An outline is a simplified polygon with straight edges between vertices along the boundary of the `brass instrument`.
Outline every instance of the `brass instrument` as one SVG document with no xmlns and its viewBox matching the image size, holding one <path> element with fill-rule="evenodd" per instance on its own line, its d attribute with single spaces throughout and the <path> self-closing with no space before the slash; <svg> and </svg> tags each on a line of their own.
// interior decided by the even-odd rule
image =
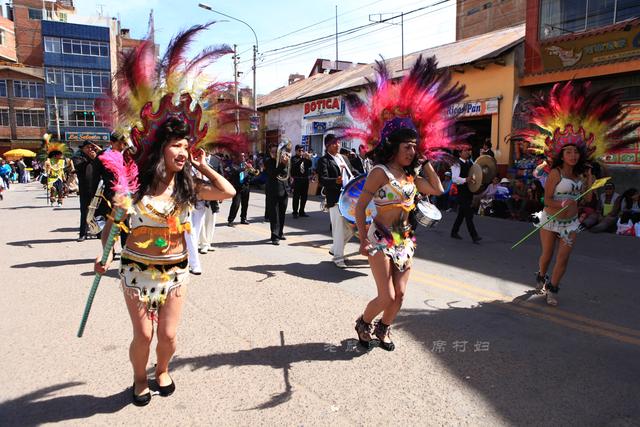
<svg viewBox="0 0 640 427">
<path fill-rule="evenodd" d="M 292 145 L 290 140 L 284 137 L 278 146 L 276 154 L 276 164 L 277 168 L 281 163 L 287 163 L 286 171 L 286 175 L 279 175 L 277 178 L 282 181 L 287 182 L 290 180 L 291 174 L 291 153 Z"/>
<path fill-rule="evenodd" d="M 89 234 L 96 235 L 100 233 L 105 224 L 105 220 L 103 216 L 95 217 L 95 212 L 100 204 L 102 198 L 104 187 L 104 182 L 100 180 L 95 194 L 88 208 L 86 220 L 87 226 L 87 230 Z"/>
</svg>

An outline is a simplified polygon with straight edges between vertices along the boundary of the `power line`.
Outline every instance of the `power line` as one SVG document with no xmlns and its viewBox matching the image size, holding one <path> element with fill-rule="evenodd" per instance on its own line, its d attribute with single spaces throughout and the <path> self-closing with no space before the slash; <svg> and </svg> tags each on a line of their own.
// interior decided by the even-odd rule
<svg viewBox="0 0 640 427">
<path fill-rule="evenodd" d="M 286 59 L 291 59 L 306 54 L 307 49 L 311 47 L 321 48 L 330 46 L 333 42 L 333 40 L 317 40 L 307 45 L 298 47 L 285 52 L 272 53 L 269 58 L 257 67 L 262 68 L 268 66 Z M 343 39 L 343 44 L 349 42 L 376 32 L 388 30 L 394 27 L 384 26 L 354 36 L 349 38 Z M 437 9 L 428 11 L 422 14 L 410 18 L 405 21 L 412 21 L 426 15 L 440 11 L 456 3 L 453 3 Z M 445 3 L 449 0 L 442 1 L 429 6 L 427 7 L 431 7 Z M 345 30 L 345 34 L 349 31 L 349 34 L 356 32 L 356 31 Z M 416 10 L 421 10 L 425 8 L 421 8 Z"/>
<path fill-rule="evenodd" d="M 261 52 L 264 54 L 267 54 L 272 52 L 276 52 L 305 45 L 311 43 L 335 37 L 336 33 L 334 33 L 329 35 L 283 47 L 269 50 Z M 363 25 L 345 30 L 337 33 L 339 35 L 349 34 L 353 32 L 389 21 L 401 16 L 397 15 L 377 22 L 374 22 Z M 404 13 L 404 15 L 408 15 L 419 11 L 439 5 L 447 2 L 451 0 L 440 0 L 438 2 L 412 10 L 408 12 Z"/>
</svg>

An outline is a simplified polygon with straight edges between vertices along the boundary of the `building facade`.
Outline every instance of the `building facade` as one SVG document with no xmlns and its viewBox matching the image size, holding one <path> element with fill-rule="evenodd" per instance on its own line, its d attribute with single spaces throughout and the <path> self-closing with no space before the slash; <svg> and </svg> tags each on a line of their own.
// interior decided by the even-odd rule
<svg viewBox="0 0 640 427">
<path fill-rule="evenodd" d="M 94 108 L 94 101 L 111 87 L 111 54 L 110 31 L 108 27 L 84 25 L 53 21 L 42 21 L 43 48 L 44 52 L 45 94 L 47 130 L 61 140 L 69 143 L 73 147 L 86 139 L 101 143 L 109 141 L 109 129 L 100 122 Z"/>
<path fill-rule="evenodd" d="M 548 91 L 554 83 L 574 79 L 578 81 L 592 81 L 593 85 L 617 88 L 623 92 L 623 104 L 629 111 L 629 120 L 640 120 L 640 3 L 636 0 L 613 0 L 606 2 L 575 0 L 571 2 L 556 0 L 527 0 L 527 13 L 524 74 L 520 82 L 525 97 L 531 93 Z M 622 181 L 637 181 L 640 176 L 640 144 L 625 150 L 602 159 L 615 179 Z"/>
<path fill-rule="evenodd" d="M 404 56 L 405 71 L 402 71 L 402 58 L 387 59 L 387 66 L 397 78 L 401 77 L 419 56 L 435 56 L 441 68 L 452 71 L 453 81 L 465 85 L 467 96 L 463 103 L 453 106 L 449 113 L 457 118 L 457 123 L 461 131 L 474 133 L 469 140 L 473 147 L 474 155 L 478 155 L 484 142 L 489 140 L 492 144 L 501 173 L 505 174 L 512 159 L 513 148 L 511 142 L 513 110 L 518 94 L 517 84 L 523 56 L 524 24 L 506 28 L 417 52 Z M 316 74 L 259 98 L 259 111 L 263 113 L 265 130 L 264 139 L 266 145 L 277 142 L 281 136 L 286 136 L 295 144 L 302 143 L 320 154 L 324 150 L 323 137 L 335 125 L 351 118 L 344 104 L 343 95 L 349 92 L 355 92 L 363 95 L 367 77 L 373 79 L 373 64 L 355 66 L 333 74 Z M 345 148 L 357 148 L 359 141 L 345 141 Z"/>
<path fill-rule="evenodd" d="M 520 24 L 525 22 L 526 8 L 527 0 L 457 0 L 456 5 L 456 40 L 459 40 L 487 33 L 504 28 Z"/>
</svg>

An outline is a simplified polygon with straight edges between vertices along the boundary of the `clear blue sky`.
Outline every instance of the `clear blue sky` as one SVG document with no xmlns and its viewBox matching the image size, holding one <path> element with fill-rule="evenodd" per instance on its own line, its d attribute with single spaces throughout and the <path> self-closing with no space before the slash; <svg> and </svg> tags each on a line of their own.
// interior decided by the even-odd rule
<svg viewBox="0 0 640 427">
<path fill-rule="evenodd" d="M 293 73 L 308 74 L 316 58 L 335 59 L 335 37 L 308 47 L 278 51 L 274 50 L 335 33 L 335 7 L 338 7 L 338 32 L 370 23 L 369 14 L 388 13 L 383 19 L 394 13 L 404 13 L 437 3 L 433 6 L 404 16 L 404 32 L 405 54 L 455 40 L 455 0 L 432 0 L 422 1 L 400 0 L 300 1 L 238 0 L 234 2 L 201 1 L 226 14 L 245 21 L 255 30 L 258 38 L 260 55 L 257 72 L 257 93 L 264 94 L 287 84 L 288 75 Z M 149 12 L 154 11 L 156 38 L 163 52 L 170 38 L 180 30 L 195 24 L 228 19 L 198 7 L 198 0 L 167 1 L 161 0 L 75 0 L 76 7 L 79 15 L 95 15 L 102 11 L 103 15 L 119 18 L 123 28 L 130 28 L 133 37 L 140 38 L 146 34 Z M 339 60 L 371 63 L 381 55 L 388 58 L 401 55 L 401 25 L 377 24 L 356 32 L 338 37 Z M 193 51 L 209 44 L 237 44 L 240 56 L 241 86 L 252 86 L 251 62 L 254 37 L 248 27 L 236 21 L 218 23 L 201 36 Z M 220 59 L 209 71 L 225 82 L 234 79 L 231 55 Z M 399 18 L 392 22 L 399 24 Z"/>
</svg>

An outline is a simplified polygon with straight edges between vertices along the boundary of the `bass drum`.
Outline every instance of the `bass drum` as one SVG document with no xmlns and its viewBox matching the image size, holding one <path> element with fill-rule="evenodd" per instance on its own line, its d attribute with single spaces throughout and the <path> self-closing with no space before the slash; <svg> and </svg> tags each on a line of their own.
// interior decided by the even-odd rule
<svg viewBox="0 0 640 427">
<path fill-rule="evenodd" d="M 367 176 L 366 174 L 361 174 L 347 183 L 347 184 L 343 189 L 338 202 L 338 208 L 342 216 L 351 223 L 355 224 L 355 208 L 358 200 L 362 192 Z M 376 209 L 372 199 L 366 209 L 366 223 L 370 224 L 373 220 L 376 214 Z"/>
<path fill-rule="evenodd" d="M 438 210 L 436 206 L 430 203 L 426 199 L 421 201 L 416 204 L 416 219 L 419 224 L 428 228 L 434 227 L 442 218 L 442 213 Z"/>
</svg>

